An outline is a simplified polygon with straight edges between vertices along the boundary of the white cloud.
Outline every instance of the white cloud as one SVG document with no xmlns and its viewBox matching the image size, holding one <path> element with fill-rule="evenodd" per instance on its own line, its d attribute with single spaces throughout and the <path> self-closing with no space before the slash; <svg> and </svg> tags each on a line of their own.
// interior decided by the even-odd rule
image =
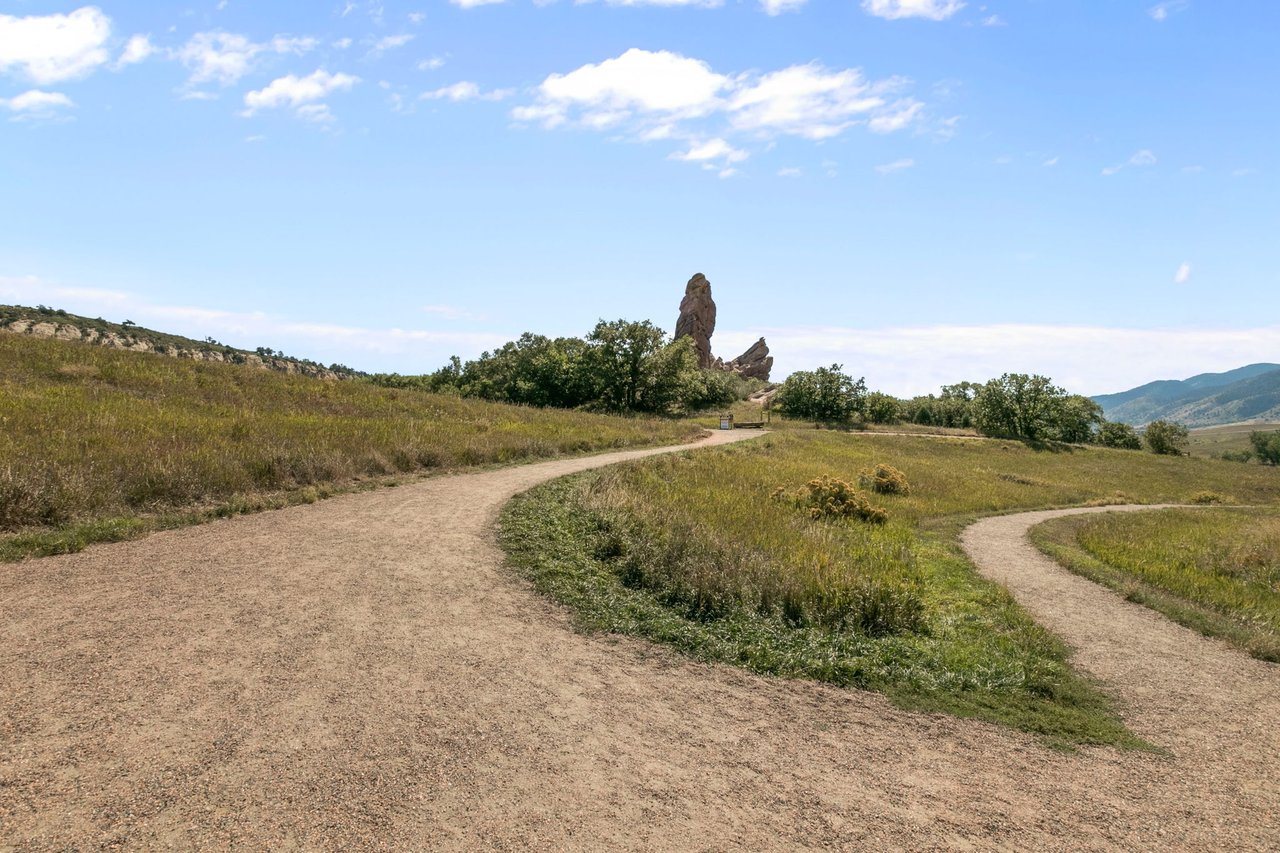
<svg viewBox="0 0 1280 853">
<path fill-rule="evenodd" d="M 1154 20 L 1158 22 L 1163 22 L 1168 19 L 1170 15 L 1183 11 L 1190 6 L 1189 0 L 1165 0 L 1165 2 L 1158 3 L 1148 9 L 1148 15 Z"/>
<path fill-rule="evenodd" d="M 1133 154 L 1125 163 L 1103 168 L 1101 173 L 1105 176 L 1111 176 L 1116 174 L 1128 166 L 1143 167 L 1154 166 L 1158 161 L 1156 156 L 1150 149 L 1141 149 Z"/>
<path fill-rule="evenodd" d="M 704 115 L 719 107 L 719 96 L 730 84 L 730 79 L 712 71 L 706 63 L 666 51 L 652 52 L 633 47 L 618 57 L 595 64 L 588 64 L 566 74 L 551 74 L 538 88 L 540 104 L 535 106 L 544 123 L 561 123 L 576 107 L 587 115 L 602 111 L 616 113 L 664 113 L 671 116 L 688 117 Z"/>
<path fill-rule="evenodd" d="M 949 18 L 966 5 L 960 0 L 863 0 L 862 7 L 868 14 L 891 20 L 916 17 L 939 21 Z"/>
<path fill-rule="evenodd" d="M 256 43 L 242 35 L 218 31 L 209 31 L 196 34 L 173 55 L 191 71 L 188 87 L 211 82 L 229 86 L 237 82 L 251 70 L 255 58 L 264 53 L 303 55 L 315 49 L 319 43 L 316 38 L 277 36 L 267 43 Z"/>
<path fill-rule="evenodd" d="M 1178 267 L 1175 273 L 1174 280 L 1175 284 L 1185 284 L 1190 281 L 1192 273 L 1192 267 L 1190 262 L 1183 261 Z"/>
<path fill-rule="evenodd" d="M 801 169 L 796 167 L 785 167 L 778 170 L 776 174 L 780 177 L 793 178 L 800 177 L 804 174 Z"/>
<path fill-rule="evenodd" d="M 892 162 L 876 166 L 876 171 L 882 174 L 887 174 L 911 168 L 915 165 L 915 160 L 908 158 L 904 158 Z"/>
<path fill-rule="evenodd" d="M 373 45 L 370 51 L 370 56 L 375 56 L 390 50 L 393 50 L 405 46 L 416 37 L 412 34 L 398 34 L 384 37 L 376 41 Z"/>
<path fill-rule="evenodd" d="M 745 161 L 749 156 L 748 152 L 735 148 L 723 139 L 716 138 L 702 142 L 692 144 L 688 150 L 671 154 L 669 158 L 690 162 L 698 162 L 721 161 L 725 163 L 735 163 Z"/>
<path fill-rule="evenodd" d="M 829 71 L 817 64 L 799 65 L 766 74 L 753 84 L 739 89 L 729 105 L 732 125 L 739 130 L 775 132 L 813 139 L 826 139 L 837 135 L 853 124 L 855 120 L 878 110 L 886 105 L 881 93 L 898 85 L 899 81 L 875 85 L 868 83 L 857 69 Z M 870 124 L 877 131 L 876 121 L 888 121 L 882 128 L 886 131 L 892 129 L 889 125 L 905 126 L 917 112 L 909 107 L 871 117 Z"/>
<path fill-rule="evenodd" d="M 538 87 L 535 101 L 512 110 L 512 117 L 519 122 L 537 122 L 548 128 L 564 125 L 592 128 L 622 128 L 624 137 L 644 142 L 659 138 L 705 138 L 740 132 L 762 139 L 787 134 L 819 141 L 836 136 L 855 125 L 863 125 L 876 132 L 889 133 L 923 121 L 924 105 L 910 98 L 893 97 L 910 83 L 899 77 L 869 82 L 858 69 L 830 70 L 814 62 L 764 73 L 721 74 L 700 60 L 665 51 L 652 52 L 635 48 L 597 64 L 588 64 L 566 74 L 552 74 Z"/>
<path fill-rule="evenodd" d="M 807 0 L 760 0 L 763 10 L 770 16 L 776 16 L 786 12 L 797 11 L 807 3 Z"/>
<path fill-rule="evenodd" d="M 349 37 L 345 37 L 332 42 L 333 47 L 340 50 L 345 50 L 351 47 L 353 40 Z"/>
<path fill-rule="evenodd" d="M 450 0 L 450 2 L 459 7 L 464 9 L 468 9 L 488 5 L 499 4 L 505 2 L 505 0 Z"/>
<path fill-rule="evenodd" d="M 262 89 L 248 92 L 244 97 L 245 109 L 243 115 L 250 116 L 262 109 L 293 108 L 298 116 L 307 120 L 322 122 L 333 120 L 327 106 L 321 101 L 334 91 L 349 91 L 360 79 L 343 73 L 332 74 L 323 70 L 318 70 L 305 77 L 290 75 L 278 78 Z"/>
<path fill-rule="evenodd" d="M 941 385 L 964 380 L 983 381 L 1007 372 L 1040 373 L 1073 392 L 1095 394 L 1119 391 L 1158 379 L 1178 378 L 1210 371 L 1228 370 L 1249 363 L 1275 360 L 1275 341 L 1280 338 L 1280 326 L 1241 328 L 1180 328 L 1154 329 L 1026 324 L 992 324 L 977 326 L 910 326 L 879 328 L 811 327 L 756 327 L 742 330 L 716 329 L 717 348 L 727 352 L 742 351 L 763 335 L 779 358 L 774 380 L 794 371 L 841 362 L 854 376 L 865 375 L 869 387 L 904 396 L 937 392 Z"/>
<path fill-rule="evenodd" d="M 982 25 L 986 27 L 998 27 L 1007 26 L 1007 23 L 997 14 L 993 14 L 981 20 Z"/>
<path fill-rule="evenodd" d="M 0 71 L 17 73 L 38 84 L 48 84 L 85 76 L 108 61 L 109 55 L 105 46 L 111 31 L 111 20 L 95 7 L 84 7 L 67 14 L 19 17 L 0 15 Z"/>
<path fill-rule="evenodd" d="M 420 98 L 430 100 L 449 100 L 455 102 L 474 100 L 499 101 L 511 96 L 514 92 L 510 89 L 501 89 L 484 92 L 477 83 L 470 81 L 461 81 L 451 85 L 421 93 Z"/>
<path fill-rule="evenodd" d="M 1059 164 L 1060 160 L 1060 156 L 1055 156 L 1042 162 L 1042 167 L 1053 167 Z"/>
<path fill-rule="evenodd" d="M 419 61 L 416 66 L 418 70 L 425 71 L 437 70 L 446 64 L 446 59 L 438 56 L 434 56 L 429 58 Z"/>
<path fill-rule="evenodd" d="M 60 108 L 70 108 L 75 105 L 70 98 L 64 94 L 55 92 L 47 92 L 39 90 L 31 90 L 9 99 L 0 99 L 0 107 L 15 113 L 28 114 L 49 114 Z"/>
<path fill-rule="evenodd" d="M 149 35 L 134 35 L 129 39 L 113 67 L 118 70 L 127 66 L 143 62 L 157 51 L 150 40 Z"/>
</svg>

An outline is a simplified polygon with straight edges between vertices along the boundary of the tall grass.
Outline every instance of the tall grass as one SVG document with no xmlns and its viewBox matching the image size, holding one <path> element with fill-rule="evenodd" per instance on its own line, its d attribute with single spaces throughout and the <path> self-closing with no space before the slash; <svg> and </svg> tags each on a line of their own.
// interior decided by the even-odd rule
<svg viewBox="0 0 1280 853">
<path fill-rule="evenodd" d="M 346 483 L 366 478 L 685 440 L 697 431 L 690 424 L 515 407 L 405 390 L 379 388 L 361 381 L 329 382 L 244 367 L 192 361 L 0 334 L 0 532 L 60 527 L 99 519 L 169 511 L 243 496 Z"/>
<path fill-rule="evenodd" d="M 735 662 L 763 672 L 806 677 L 881 690 L 900 703 L 1005 722 L 1069 742 L 1133 743 L 1099 692 L 1071 671 L 1066 647 L 1034 623 L 1003 589 L 980 578 L 964 558 L 955 539 L 966 521 L 983 514 L 1090 503 L 1185 501 L 1208 489 L 1251 503 L 1280 503 L 1280 473 L 1225 463 L 1094 448 L 1034 449 L 1020 443 L 790 431 L 742 445 L 621 466 L 537 491 L 509 509 L 502 536 L 515 561 L 542 589 L 574 607 L 588 627 L 635 633 L 675 644 L 700 657 Z M 907 494 L 867 494 L 889 516 L 886 524 L 820 517 L 772 496 L 780 489 L 791 493 L 823 475 L 853 482 L 879 463 L 900 470 L 911 484 Z"/>
<path fill-rule="evenodd" d="M 1280 662 L 1280 515 L 1273 510 L 1173 510 L 1057 519 L 1033 530 L 1035 544 L 1073 570 L 1124 593 L 1129 599 L 1153 607 L 1171 618 L 1208 635 L 1221 637 L 1263 660 Z"/>
</svg>

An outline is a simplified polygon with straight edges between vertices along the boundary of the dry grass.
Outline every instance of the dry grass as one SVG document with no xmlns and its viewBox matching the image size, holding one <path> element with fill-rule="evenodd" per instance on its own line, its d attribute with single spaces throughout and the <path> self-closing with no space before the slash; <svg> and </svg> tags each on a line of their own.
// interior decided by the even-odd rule
<svg viewBox="0 0 1280 853">
<path fill-rule="evenodd" d="M 363 382 L 328 382 L 255 369 L 98 348 L 76 343 L 0 335 L 0 532 L 21 533 L 229 502 L 241 497 L 337 486 L 371 478 L 685 440 L 697 432 L 691 424 L 522 408 L 411 391 L 379 388 Z"/>
<path fill-rule="evenodd" d="M 1221 637 L 1262 659 L 1280 662 L 1280 515 L 1273 510 L 1236 509 L 1172 510 L 1059 519 L 1036 528 L 1032 536 L 1037 545 L 1069 568 L 1124 593 L 1130 599 L 1153 607 L 1176 621 L 1209 635 Z"/>
</svg>

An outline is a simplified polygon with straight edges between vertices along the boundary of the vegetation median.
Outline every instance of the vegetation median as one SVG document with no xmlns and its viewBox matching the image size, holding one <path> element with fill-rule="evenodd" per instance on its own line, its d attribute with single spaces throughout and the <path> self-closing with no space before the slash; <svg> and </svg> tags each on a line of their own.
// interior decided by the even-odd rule
<svg viewBox="0 0 1280 853">
<path fill-rule="evenodd" d="M 977 515 L 1090 503 L 1185 502 L 1210 489 L 1253 503 L 1280 503 L 1280 481 L 1265 471 L 1206 460 L 1157 456 L 1102 448 L 1035 449 L 1019 442 L 895 437 L 796 430 L 727 448 L 634 463 L 547 485 L 516 500 L 507 509 L 500 534 L 514 564 L 544 592 L 574 609 L 581 628 L 637 635 L 673 645 L 694 657 L 737 664 L 759 672 L 879 690 L 904 706 L 978 717 L 1040 733 L 1054 742 L 1136 745 L 1101 693 L 1069 668 L 1069 650 L 1028 616 L 1002 588 L 979 577 L 960 551 L 957 533 Z M 875 486 L 902 478 L 892 489 Z M 851 491 L 861 478 L 865 492 Z"/>
</svg>

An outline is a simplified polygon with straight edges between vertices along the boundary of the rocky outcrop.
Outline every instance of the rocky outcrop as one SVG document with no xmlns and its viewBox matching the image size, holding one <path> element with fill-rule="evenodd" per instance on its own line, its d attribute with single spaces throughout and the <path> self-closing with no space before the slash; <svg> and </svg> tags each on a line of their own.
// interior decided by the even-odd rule
<svg viewBox="0 0 1280 853">
<path fill-rule="evenodd" d="M 177 346 L 154 343 L 141 336 L 84 328 L 68 323 L 22 319 L 6 319 L 0 316 L 0 332 L 50 339 L 79 342 L 108 348 L 150 353 L 198 361 L 239 364 L 255 368 L 328 380 L 347 379 L 351 376 L 318 365 L 277 357 L 265 357 L 223 346 Z"/>
<path fill-rule="evenodd" d="M 743 354 L 727 363 L 713 355 L 711 347 L 711 338 L 714 332 L 716 320 L 716 306 L 711 294 L 710 283 L 702 273 L 697 273 L 687 284 L 675 330 L 675 338 L 690 337 L 698 356 L 699 366 L 705 369 L 717 369 L 768 382 L 773 362 L 765 339 L 761 338 Z"/>
<path fill-rule="evenodd" d="M 768 381 L 774 360 L 770 353 L 765 339 L 762 337 L 745 352 L 724 366 L 726 370 L 739 374 L 745 377 Z"/>
<path fill-rule="evenodd" d="M 710 342 L 716 324 L 716 307 L 711 295 L 710 283 L 702 273 L 696 273 L 687 284 L 685 294 L 680 305 L 680 312 L 675 331 L 675 338 L 690 337 L 696 350 L 701 368 L 711 368 L 714 364 Z"/>
</svg>

